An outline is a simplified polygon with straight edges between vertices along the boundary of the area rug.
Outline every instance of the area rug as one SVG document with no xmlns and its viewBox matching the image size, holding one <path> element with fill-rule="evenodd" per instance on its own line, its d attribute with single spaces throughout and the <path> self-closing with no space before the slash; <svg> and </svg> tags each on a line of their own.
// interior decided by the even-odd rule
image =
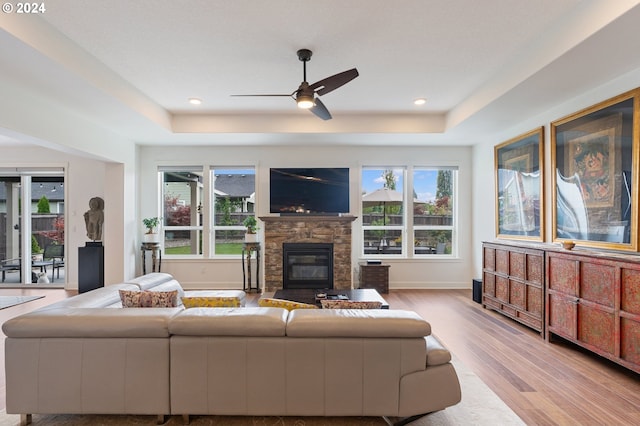
<svg viewBox="0 0 640 426">
<path fill-rule="evenodd" d="M 38 296 L 0 296 L 0 309 L 4 309 L 13 306 L 25 303 L 31 301 L 39 299 L 45 297 L 43 294 Z"/>
<path fill-rule="evenodd" d="M 471 371 L 459 359 L 454 359 L 454 364 L 460 380 L 462 391 L 462 402 L 452 407 L 429 415 L 410 423 L 411 426 L 457 426 L 461 425 L 492 426 L 499 425 L 503 426 L 524 425 L 520 418 L 491 390 Z M 348 426 L 368 426 L 387 425 L 381 417 L 305 417 L 293 416 L 289 417 L 267 416 L 190 416 L 190 425 L 197 426 L 211 425 L 230 426 L 252 425 L 257 426 L 319 426 L 323 425 Z M 33 415 L 32 425 L 52 426 L 71 425 L 83 426 L 104 425 L 156 425 L 156 416 L 80 415 Z M 14 426 L 19 424 L 19 415 L 10 415 L 2 411 L 0 415 L 0 426 Z M 183 424 L 181 416 L 168 416 L 165 425 L 176 426 Z"/>
</svg>

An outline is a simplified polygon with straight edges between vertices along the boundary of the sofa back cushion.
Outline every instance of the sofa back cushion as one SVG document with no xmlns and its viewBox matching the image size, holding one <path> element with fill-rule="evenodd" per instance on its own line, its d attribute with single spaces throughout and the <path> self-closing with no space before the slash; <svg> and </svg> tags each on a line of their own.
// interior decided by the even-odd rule
<svg viewBox="0 0 640 426">
<path fill-rule="evenodd" d="M 46 306 L 39 309 L 40 310 L 56 309 L 61 307 L 72 308 L 103 308 L 116 306 L 121 307 L 120 303 L 119 290 L 137 290 L 137 286 L 130 284 L 114 284 L 98 288 L 85 293 L 82 293 Z"/>
<path fill-rule="evenodd" d="M 288 311 L 280 308 L 245 307 L 243 308 L 194 308 L 183 310 L 170 321 L 169 330 L 172 335 L 195 336 L 285 336 L 285 331 Z"/>
<path fill-rule="evenodd" d="M 167 273 L 154 272 L 124 282 L 128 284 L 133 284 L 137 286 L 142 290 L 147 290 L 149 289 L 170 281 L 174 279 L 173 276 Z"/>
<path fill-rule="evenodd" d="M 322 309 L 318 310 L 295 310 L 290 312 L 287 323 L 286 334 L 291 337 L 387 337 L 392 338 L 423 337 L 431 334 L 430 324 L 413 311 L 399 310 L 369 309 Z"/>
<path fill-rule="evenodd" d="M 169 338 L 168 328 L 170 319 L 182 309 L 176 308 L 141 309 L 82 308 L 69 309 L 64 307 L 55 309 L 41 309 L 11 319 L 3 323 L 2 329 L 6 336 L 16 338 L 97 338 L 126 337 L 124 338 Z"/>
</svg>

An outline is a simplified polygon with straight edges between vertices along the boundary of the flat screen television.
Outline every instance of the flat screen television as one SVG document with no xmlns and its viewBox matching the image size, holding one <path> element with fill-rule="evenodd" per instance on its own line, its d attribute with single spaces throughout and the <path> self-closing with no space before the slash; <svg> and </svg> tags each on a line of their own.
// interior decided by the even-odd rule
<svg viewBox="0 0 640 426">
<path fill-rule="evenodd" d="M 284 214 L 319 214 L 335 215 L 349 212 L 349 168 L 270 168 L 270 212 Z"/>
</svg>

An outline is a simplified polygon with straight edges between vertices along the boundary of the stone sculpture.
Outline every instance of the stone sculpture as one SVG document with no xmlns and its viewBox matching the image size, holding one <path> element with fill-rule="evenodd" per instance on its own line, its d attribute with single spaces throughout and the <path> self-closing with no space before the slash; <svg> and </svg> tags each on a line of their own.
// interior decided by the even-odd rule
<svg viewBox="0 0 640 426">
<path fill-rule="evenodd" d="M 84 213 L 84 216 L 88 238 L 94 241 L 98 241 L 102 240 L 102 231 L 104 219 L 104 215 L 103 211 L 104 207 L 104 200 L 99 197 L 94 197 L 90 199 L 89 204 L 90 210 Z"/>
</svg>

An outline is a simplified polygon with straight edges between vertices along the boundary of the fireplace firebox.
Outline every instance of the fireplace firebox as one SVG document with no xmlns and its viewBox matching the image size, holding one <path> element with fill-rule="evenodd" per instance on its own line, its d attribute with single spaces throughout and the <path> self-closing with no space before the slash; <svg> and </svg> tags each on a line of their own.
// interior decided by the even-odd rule
<svg viewBox="0 0 640 426">
<path fill-rule="evenodd" d="M 329 243 L 283 243 L 283 289 L 333 289 L 333 244 Z"/>
</svg>

